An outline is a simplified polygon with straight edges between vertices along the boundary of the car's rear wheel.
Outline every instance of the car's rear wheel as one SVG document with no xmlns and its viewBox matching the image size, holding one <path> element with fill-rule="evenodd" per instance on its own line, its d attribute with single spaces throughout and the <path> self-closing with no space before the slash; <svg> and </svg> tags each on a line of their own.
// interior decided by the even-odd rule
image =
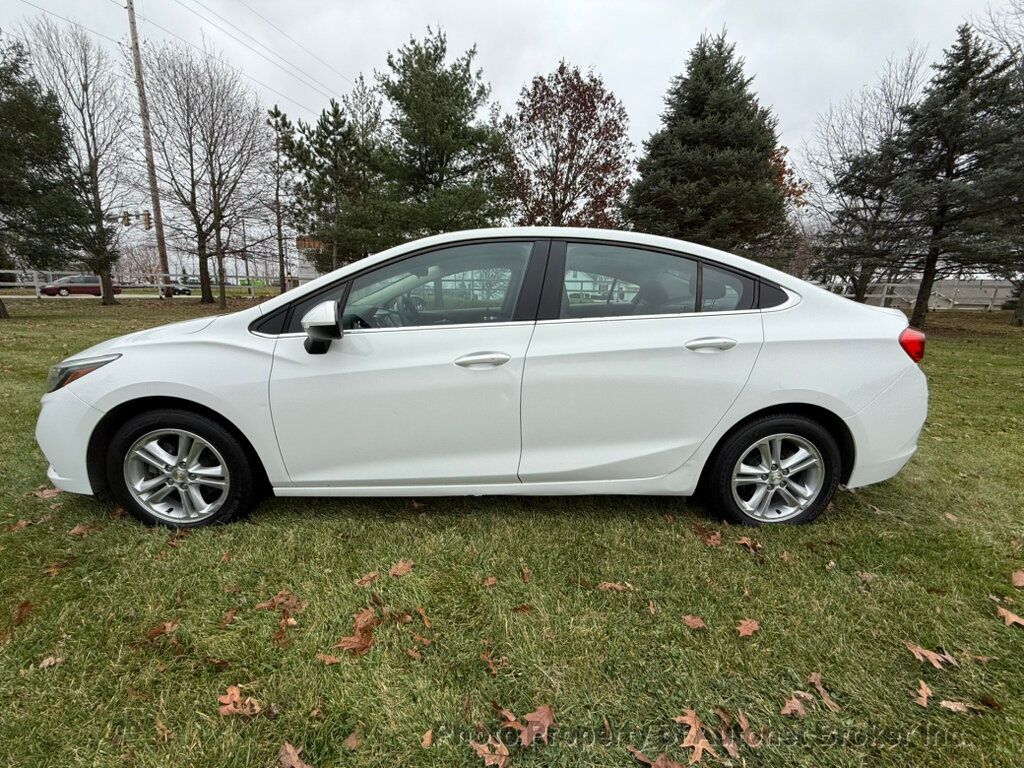
<svg viewBox="0 0 1024 768">
<path fill-rule="evenodd" d="M 69 289 L 65 288 L 60 288 L 57 292 L 60 296 L 65 297 L 69 296 L 71 294 L 70 293 Z"/>
<path fill-rule="evenodd" d="M 107 479 L 113 494 L 133 516 L 146 523 L 177 527 L 192 527 L 227 522 L 249 511 L 256 499 L 251 462 L 242 445 L 227 429 L 207 417 L 186 411 L 167 409 L 142 414 L 129 419 L 113 436 L 107 458 Z"/>
<path fill-rule="evenodd" d="M 812 521 L 825 509 L 836 493 L 841 471 L 841 455 L 836 441 L 820 423 L 796 413 L 762 417 L 746 424 L 729 437 L 716 453 L 712 466 L 707 489 L 710 499 L 718 511 L 735 522 L 749 525 L 794 524 Z"/>
</svg>

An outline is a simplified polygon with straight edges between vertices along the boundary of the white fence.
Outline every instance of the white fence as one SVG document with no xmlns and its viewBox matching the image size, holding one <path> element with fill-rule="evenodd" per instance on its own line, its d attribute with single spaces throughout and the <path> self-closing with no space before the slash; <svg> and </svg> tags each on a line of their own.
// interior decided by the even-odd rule
<svg viewBox="0 0 1024 768">
<path fill-rule="evenodd" d="M 993 279 L 938 280 L 933 286 L 929 301 L 929 310 L 948 310 L 952 309 L 967 310 L 990 311 L 1001 309 L 1004 304 L 1012 298 L 1013 286 L 1009 281 Z M 866 302 L 870 304 L 899 308 L 908 310 L 913 307 L 920 285 L 919 281 L 913 280 L 905 282 L 872 284 L 866 295 Z M 842 294 L 851 297 L 851 293 L 847 292 Z"/>
</svg>

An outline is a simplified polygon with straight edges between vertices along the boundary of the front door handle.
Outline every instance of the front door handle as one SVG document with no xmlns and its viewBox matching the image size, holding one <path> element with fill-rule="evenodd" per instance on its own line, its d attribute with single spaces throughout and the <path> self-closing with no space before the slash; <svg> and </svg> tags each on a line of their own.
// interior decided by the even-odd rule
<svg viewBox="0 0 1024 768">
<path fill-rule="evenodd" d="M 686 342 L 684 346 L 689 350 L 698 351 L 706 350 L 711 351 L 715 350 L 724 351 L 733 348 L 738 343 L 734 339 L 723 337 L 701 337 Z"/>
<path fill-rule="evenodd" d="M 455 364 L 459 366 L 468 368 L 482 366 L 496 367 L 506 363 L 512 358 L 509 354 L 501 352 L 478 352 L 465 355 L 455 360 Z"/>
</svg>

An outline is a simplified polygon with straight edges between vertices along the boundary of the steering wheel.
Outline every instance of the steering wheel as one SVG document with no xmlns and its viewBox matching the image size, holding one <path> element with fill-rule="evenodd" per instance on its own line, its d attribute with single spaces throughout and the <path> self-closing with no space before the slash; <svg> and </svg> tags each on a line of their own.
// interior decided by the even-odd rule
<svg viewBox="0 0 1024 768">
<path fill-rule="evenodd" d="M 403 325 L 418 325 L 420 322 L 420 314 L 415 302 L 408 294 L 400 297 L 397 307 L 399 315 L 402 321 Z"/>
</svg>

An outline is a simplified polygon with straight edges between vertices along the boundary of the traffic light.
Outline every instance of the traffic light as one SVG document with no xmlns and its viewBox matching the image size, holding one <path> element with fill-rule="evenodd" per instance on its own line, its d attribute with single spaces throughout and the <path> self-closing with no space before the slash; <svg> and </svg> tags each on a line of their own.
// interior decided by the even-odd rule
<svg viewBox="0 0 1024 768">
<path fill-rule="evenodd" d="M 128 227 L 131 223 L 131 216 L 129 212 L 125 211 L 122 215 L 121 220 L 122 226 Z"/>
<path fill-rule="evenodd" d="M 142 222 L 145 230 L 151 229 L 151 213 L 147 210 L 142 211 Z"/>
</svg>

